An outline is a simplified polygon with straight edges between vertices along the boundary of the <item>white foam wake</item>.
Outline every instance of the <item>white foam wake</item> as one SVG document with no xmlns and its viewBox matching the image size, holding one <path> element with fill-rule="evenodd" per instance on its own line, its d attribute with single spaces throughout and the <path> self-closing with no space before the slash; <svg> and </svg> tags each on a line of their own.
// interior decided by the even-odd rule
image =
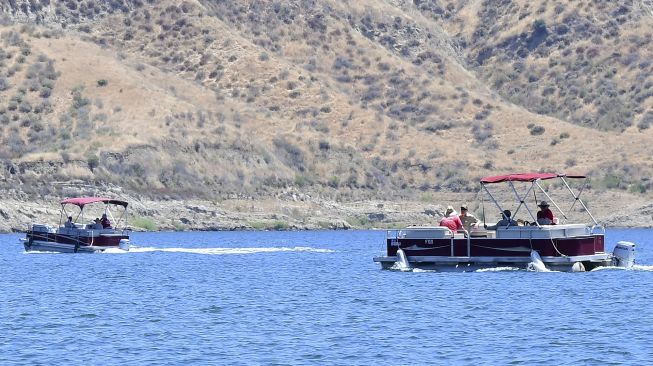
<svg viewBox="0 0 653 366">
<path fill-rule="evenodd" d="M 475 271 L 478 272 L 495 272 L 514 271 L 519 271 L 520 269 L 516 267 L 513 267 L 505 266 L 503 267 L 502 267 L 482 268 Z"/>
<path fill-rule="evenodd" d="M 282 252 L 302 252 L 325 253 L 331 253 L 335 252 L 334 250 L 305 247 L 251 247 L 231 248 L 227 247 L 219 248 L 167 248 L 145 247 L 131 247 L 129 252 L 118 250 L 110 252 L 106 251 L 103 253 L 136 253 L 157 252 L 165 252 L 186 253 L 206 255 L 218 255 L 241 254 L 269 253 Z"/>
<path fill-rule="evenodd" d="M 124 254 L 129 253 L 128 251 L 118 248 L 108 248 L 103 251 L 102 252 L 102 253 L 109 254 Z M 130 249 L 131 251 L 131 248 Z"/>
<path fill-rule="evenodd" d="M 632 267 L 628 268 L 612 266 L 598 267 L 593 269 L 592 271 L 603 271 L 610 270 L 637 271 L 653 271 L 653 265 L 642 265 L 634 264 Z"/>
</svg>

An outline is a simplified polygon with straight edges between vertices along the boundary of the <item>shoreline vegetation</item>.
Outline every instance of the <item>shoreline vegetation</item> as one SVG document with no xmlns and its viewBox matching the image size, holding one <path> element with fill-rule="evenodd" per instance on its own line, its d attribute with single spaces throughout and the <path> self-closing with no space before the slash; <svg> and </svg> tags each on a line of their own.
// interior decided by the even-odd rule
<svg viewBox="0 0 653 366">
<path fill-rule="evenodd" d="M 556 172 L 591 176 L 591 181 L 569 183 L 575 192 L 581 192 L 595 219 L 608 227 L 653 227 L 653 44 L 651 7 L 635 2 L 489 2 L 385 1 L 361 0 L 353 3 L 328 0 L 307 4 L 297 1 L 41 1 L 1 2 L 0 24 L 0 232 L 24 231 L 31 222 L 58 225 L 60 198 L 99 195 L 125 198 L 130 204 L 130 226 L 142 230 L 269 230 L 393 228 L 409 225 L 437 225 L 445 207 L 467 204 L 475 215 L 496 223 L 500 210 L 485 197 L 484 211 L 478 185 L 480 178 L 513 172 Z M 593 222 L 570 201 L 568 187 L 543 181 L 542 186 L 569 215 L 567 222 Z M 503 204 L 516 201 L 511 191 L 496 199 Z M 523 209 L 516 217 L 533 221 Z M 529 203 L 545 197 L 529 193 Z"/>
<path fill-rule="evenodd" d="M 242 230 L 336 230 L 359 229 L 391 229 L 414 225 L 438 225 L 447 205 L 458 206 L 458 202 L 470 202 L 469 198 L 454 194 L 442 194 L 442 197 L 432 197 L 433 201 L 393 201 L 373 200 L 342 202 L 326 199 L 287 199 L 273 198 L 253 200 L 249 199 L 232 199 L 219 201 L 199 200 L 130 200 L 127 226 L 134 231 L 219 231 Z M 31 223 L 42 223 L 55 226 L 59 225 L 60 207 L 56 199 L 42 199 L 30 201 L 14 199 L 2 199 L 0 233 L 25 231 Z M 653 228 L 653 204 L 638 202 L 620 205 L 617 212 L 609 205 L 615 202 L 599 197 L 592 197 L 588 202 L 604 202 L 601 206 L 594 204 L 590 209 L 598 222 L 608 228 L 624 227 Z M 488 214 L 487 222 L 492 223 L 499 217 L 493 213 L 497 209 L 485 201 L 485 210 Z M 482 220 L 484 209 L 478 203 L 468 203 L 472 212 Z M 575 211 L 569 221 L 592 222 L 588 216 Z"/>
</svg>

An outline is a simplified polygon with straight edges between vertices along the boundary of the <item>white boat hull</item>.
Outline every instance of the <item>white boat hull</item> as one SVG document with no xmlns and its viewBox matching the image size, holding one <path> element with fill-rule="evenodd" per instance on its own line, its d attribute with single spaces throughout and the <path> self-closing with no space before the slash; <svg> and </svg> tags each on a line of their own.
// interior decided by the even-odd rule
<svg viewBox="0 0 653 366">
<path fill-rule="evenodd" d="M 26 252 L 47 252 L 70 253 L 98 253 L 102 252 L 107 249 L 117 247 L 97 246 L 90 246 L 82 245 L 75 247 L 74 245 L 68 244 L 44 241 L 34 240 L 30 245 L 27 241 L 23 240 L 24 247 Z M 126 249 L 120 248 L 124 250 Z"/>
</svg>

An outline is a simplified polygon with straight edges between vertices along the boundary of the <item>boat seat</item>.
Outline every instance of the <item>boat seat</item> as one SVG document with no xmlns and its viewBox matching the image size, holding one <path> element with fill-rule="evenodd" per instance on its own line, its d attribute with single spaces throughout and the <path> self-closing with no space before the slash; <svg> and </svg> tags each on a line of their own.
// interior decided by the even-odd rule
<svg viewBox="0 0 653 366">
<path fill-rule="evenodd" d="M 485 230 L 473 230 L 471 231 L 470 232 L 470 237 L 486 237 L 488 236 L 488 232 Z"/>
<path fill-rule="evenodd" d="M 532 239 L 545 238 L 562 238 L 589 235 L 589 229 L 586 225 L 580 224 L 565 224 L 563 225 L 526 226 L 513 226 L 506 228 L 498 228 L 496 232 L 497 238 L 528 238 Z"/>
<path fill-rule="evenodd" d="M 446 227 L 436 226 L 412 226 L 399 230 L 398 235 L 400 238 L 413 239 L 429 239 L 446 238 L 450 238 L 454 235 L 450 229 Z"/>
</svg>

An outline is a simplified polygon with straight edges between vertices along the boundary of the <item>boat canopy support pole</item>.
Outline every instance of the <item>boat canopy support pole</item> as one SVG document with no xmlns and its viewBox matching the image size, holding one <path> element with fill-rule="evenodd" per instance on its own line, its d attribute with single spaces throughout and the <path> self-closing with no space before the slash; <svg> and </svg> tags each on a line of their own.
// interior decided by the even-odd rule
<svg viewBox="0 0 653 366">
<path fill-rule="evenodd" d="M 567 184 L 566 180 L 562 179 L 565 184 L 567 188 L 574 197 L 575 198 L 569 210 L 570 212 L 574 209 L 575 205 L 580 198 L 580 196 L 586 187 L 589 180 L 589 178 L 586 178 L 584 182 L 577 195 L 575 194 L 574 193 L 570 186 Z"/>
<path fill-rule="evenodd" d="M 481 183 L 481 185 L 488 195 L 493 202 L 499 210 L 501 212 L 503 212 L 503 209 L 496 200 L 490 192 L 485 185 L 486 184 Z M 484 220 L 485 222 L 485 218 L 484 216 Z"/>
<path fill-rule="evenodd" d="M 513 216 L 514 217 L 517 213 L 521 207 L 523 205 L 528 212 L 532 219 L 537 223 L 536 217 L 534 216 L 529 207 L 525 203 L 525 198 L 529 196 L 530 192 L 533 190 L 534 184 L 531 184 L 530 188 L 528 190 L 523 197 L 520 197 L 517 191 L 512 182 L 509 182 L 512 189 L 516 197 L 519 202 L 519 204 Z"/>
<path fill-rule="evenodd" d="M 573 204 L 572 205 L 572 210 L 574 206 L 576 201 L 578 201 L 591 218 L 595 225 L 600 225 L 597 221 L 593 216 L 584 203 L 580 198 L 580 196 L 586 186 L 588 179 L 586 179 L 578 194 L 576 195 L 563 177 L 561 177 L 561 179 L 567 188 L 574 197 L 575 199 Z"/>
<path fill-rule="evenodd" d="M 108 214 L 108 216 L 111 222 L 116 226 L 117 222 L 114 218 L 112 213 L 110 209 L 109 210 L 109 205 L 108 202 L 105 206 L 105 214 Z"/>
<path fill-rule="evenodd" d="M 565 213 L 557 204 L 548 194 L 540 185 L 539 182 L 535 181 L 535 183 L 542 192 L 557 209 L 562 215 L 566 221 L 568 218 Z"/>
</svg>

